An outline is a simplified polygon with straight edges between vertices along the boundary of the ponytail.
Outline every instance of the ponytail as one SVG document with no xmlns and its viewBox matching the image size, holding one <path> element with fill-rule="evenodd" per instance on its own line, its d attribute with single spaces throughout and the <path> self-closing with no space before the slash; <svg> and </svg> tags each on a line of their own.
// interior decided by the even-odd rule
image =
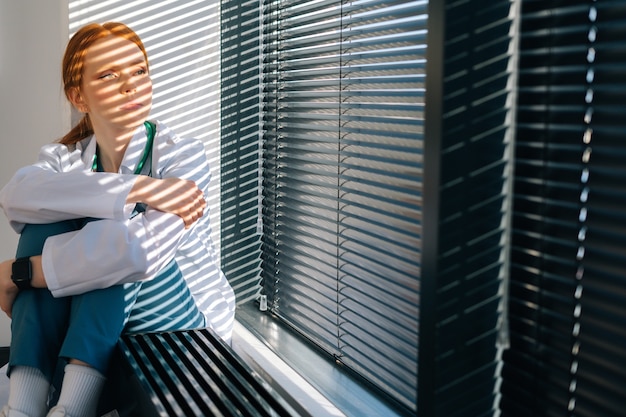
<svg viewBox="0 0 626 417">
<path fill-rule="evenodd" d="M 90 136 L 94 133 L 88 114 L 85 114 L 75 126 L 64 136 L 59 140 L 59 143 L 64 144 L 68 146 L 73 145 L 82 140 Z"/>
</svg>

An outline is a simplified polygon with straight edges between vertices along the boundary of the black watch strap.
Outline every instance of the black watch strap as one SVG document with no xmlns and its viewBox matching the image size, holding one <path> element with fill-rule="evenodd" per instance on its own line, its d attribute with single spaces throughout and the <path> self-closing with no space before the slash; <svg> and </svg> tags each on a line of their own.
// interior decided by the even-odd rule
<svg viewBox="0 0 626 417">
<path fill-rule="evenodd" d="M 32 288 L 31 282 L 32 280 L 32 265 L 29 257 L 23 257 L 15 260 L 12 265 L 12 274 L 11 278 L 19 290 L 23 290 Z"/>
</svg>

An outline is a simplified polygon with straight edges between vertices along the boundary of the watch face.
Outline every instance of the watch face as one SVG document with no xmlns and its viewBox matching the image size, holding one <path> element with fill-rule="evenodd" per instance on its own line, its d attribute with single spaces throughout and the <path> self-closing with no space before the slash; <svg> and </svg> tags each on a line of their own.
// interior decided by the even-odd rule
<svg viewBox="0 0 626 417">
<path fill-rule="evenodd" d="M 29 258 L 18 258 L 12 265 L 12 280 L 20 290 L 21 289 L 31 288 L 32 272 L 31 263 Z"/>
</svg>

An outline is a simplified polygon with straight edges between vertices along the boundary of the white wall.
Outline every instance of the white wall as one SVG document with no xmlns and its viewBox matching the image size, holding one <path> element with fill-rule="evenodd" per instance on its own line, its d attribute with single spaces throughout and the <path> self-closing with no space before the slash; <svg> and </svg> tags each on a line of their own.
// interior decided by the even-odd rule
<svg viewBox="0 0 626 417">
<path fill-rule="evenodd" d="M 60 76 L 61 59 L 68 37 L 68 0 L 0 0 L 0 125 L 2 129 L 0 139 L 0 184 L 5 184 L 13 173 L 20 167 L 35 161 L 39 147 L 60 137 L 70 126 L 69 107 L 65 103 Z M 5 216 L 0 214 L 0 259 L 13 258 L 18 236 L 9 228 Z M 9 319 L 0 312 L 0 346 L 8 346 L 10 339 Z"/>
</svg>

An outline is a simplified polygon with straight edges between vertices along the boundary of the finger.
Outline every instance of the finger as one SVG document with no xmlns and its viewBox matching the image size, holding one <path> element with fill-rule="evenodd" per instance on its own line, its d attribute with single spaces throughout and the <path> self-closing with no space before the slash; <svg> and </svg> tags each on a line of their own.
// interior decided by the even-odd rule
<svg viewBox="0 0 626 417">
<path fill-rule="evenodd" d="M 188 214 L 189 223 L 188 223 L 187 227 L 189 227 L 203 216 L 204 212 L 203 208 L 201 207 L 196 206 L 191 208 Z"/>
<path fill-rule="evenodd" d="M 195 221 L 195 220 L 192 213 L 188 213 L 188 215 L 184 216 L 183 219 L 185 223 L 185 229 L 187 229 L 191 227 Z"/>
</svg>

